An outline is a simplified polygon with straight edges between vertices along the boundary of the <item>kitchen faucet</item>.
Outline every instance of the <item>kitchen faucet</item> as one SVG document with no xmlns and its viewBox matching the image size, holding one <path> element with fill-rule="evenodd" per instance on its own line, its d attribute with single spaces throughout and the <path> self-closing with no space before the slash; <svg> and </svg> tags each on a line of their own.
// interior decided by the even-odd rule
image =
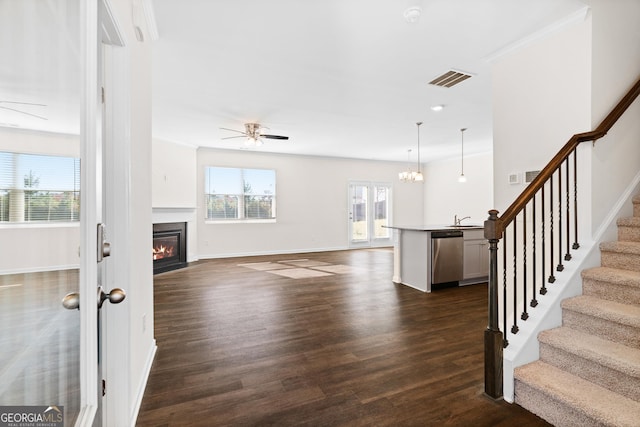
<svg viewBox="0 0 640 427">
<path fill-rule="evenodd" d="M 467 216 L 460 219 L 457 218 L 457 215 L 454 215 L 454 225 L 457 226 L 461 225 L 461 223 L 463 220 L 471 218 L 470 216 Z"/>
</svg>

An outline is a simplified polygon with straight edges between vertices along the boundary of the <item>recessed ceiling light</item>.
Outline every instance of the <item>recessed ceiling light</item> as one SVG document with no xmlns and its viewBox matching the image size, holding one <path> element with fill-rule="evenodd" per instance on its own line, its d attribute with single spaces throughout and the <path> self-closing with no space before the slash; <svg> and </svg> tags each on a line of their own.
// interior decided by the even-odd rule
<svg viewBox="0 0 640 427">
<path fill-rule="evenodd" d="M 431 110 L 437 112 L 442 111 L 444 109 L 444 105 L 433 105 L 435 106 L 431 106 Z"/>
</svg>

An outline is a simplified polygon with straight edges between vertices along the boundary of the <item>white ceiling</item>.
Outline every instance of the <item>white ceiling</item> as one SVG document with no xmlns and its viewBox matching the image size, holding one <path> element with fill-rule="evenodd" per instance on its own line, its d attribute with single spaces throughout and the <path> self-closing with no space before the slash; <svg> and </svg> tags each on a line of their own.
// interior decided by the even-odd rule
<svg viewBox="0 0 640 427">
<path fill-rule="evenodd" d="M 290 136 L 290 141 L 266 140 L 265 145 L 253 149 L 262 151 L 371 159 L 406 161 L 410 148 L 415 162 L 417 139 L 416 122 L 421 121 L 421 156 L 423 162 L 460 155 L 460 128 L 468 128 L 464 135 L 465 154 L 491 151 L 492 145 L 491 92 L 491 58 L 518 42 L 584 9 L 586 5 L 576 0 L 268 0 L 153 0 L 159 36 L 153 47 L 153 133 L 156 138 L 207 147 L 245 148 L 242 139 L 220 140 L 234 133 L 218 129 L 222 127 L 242 130 L 245 122 L 257 122 L 269 127 L 268 133 Z M 451 68 L 471 73 L 473 77 L 451 88 L 431 87 L 428 82 Z M 405 8 L 418 5 L 423 12 L 417 23 L 407 23 L 403 16 Z M 447 107 L 437 114 L 429 109 L 437 103 Z"/>
<path fill-rule="evenodd" d="M 416 122 L 421 121 L 421 161 L 426 162 L 460 155 L 460 128 L 465 128 L 465 155 L 492 150 L 491 95 L 491 59 L 518 43 L 584 10 L 585 4 L 575 0 L 152 0 L 159 36 L 153 43 L 153 133 L 155 138 L 198 146 L 245 149 L 242 139 L 221 140 L 235 134 L 220 127 L 242 130 L 245 122 L 257 122 L 270 128 L 267 133 L 290 136 L 289 141 L 267 140 L 259 151 L 400 161 L 406 161 L 410 148 L 412 161 L 416 161 Z M 0 56 L 0 126 L 74 133 L 78 132 L 78 44 L 71 43 L 78 0 L 55 2 L 0 0 Z M 449 89 L 427 85 L 430 80 L 451 69 L 469 72 L 473 77 Z M 416 23 L 407 23 L 402 15 L 409 6 L 421 6 L 422 14 Z M 443 112 L 431 112 L 431 105 L 445 104 Z M 46 106 L 15 104 L 10 102 L 40 103 Z M 61 62 L 60 55 L 70 58 Z"/>
<path fill-rule="evenodd" d="M 26 0 L 15 1 L 9 0 L 0 0 L 0 127 L 26 129 L 62 133 L 75 134 L 79 133 L 80 71 L 79 13 L 80 9 L 79 0 L 54 1 Z"/>
</svg>

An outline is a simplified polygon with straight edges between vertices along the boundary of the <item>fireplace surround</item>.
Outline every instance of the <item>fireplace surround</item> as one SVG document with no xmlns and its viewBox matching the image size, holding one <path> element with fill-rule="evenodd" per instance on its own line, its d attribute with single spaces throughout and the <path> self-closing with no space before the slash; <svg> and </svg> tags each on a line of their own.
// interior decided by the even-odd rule
<svg viewBox="0 0 640 427">
<path fill-rule="evenodd" d="M 187 222 L 173 222 L 171 223 L 159 223 L 153 224 L 153 246 L 152 250 L 153 258 L 153 273 L 156 274 L 186 267 L 187 265 Z"/>
</svg>

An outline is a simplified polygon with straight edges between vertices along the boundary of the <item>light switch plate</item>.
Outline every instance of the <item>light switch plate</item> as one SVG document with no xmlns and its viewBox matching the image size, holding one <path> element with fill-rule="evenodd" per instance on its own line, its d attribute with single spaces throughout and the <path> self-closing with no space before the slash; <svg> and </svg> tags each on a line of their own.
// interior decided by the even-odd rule
<svg viewBox="0 0 640 427">
<path fill-rule="evenodd" d="M 520 182 L 520 174 L 516 173 L 511 173 L 513 174 L 509 174 L 508 179 L 509 184 L 513 185 L 521 183 Z"/>
</svg>

